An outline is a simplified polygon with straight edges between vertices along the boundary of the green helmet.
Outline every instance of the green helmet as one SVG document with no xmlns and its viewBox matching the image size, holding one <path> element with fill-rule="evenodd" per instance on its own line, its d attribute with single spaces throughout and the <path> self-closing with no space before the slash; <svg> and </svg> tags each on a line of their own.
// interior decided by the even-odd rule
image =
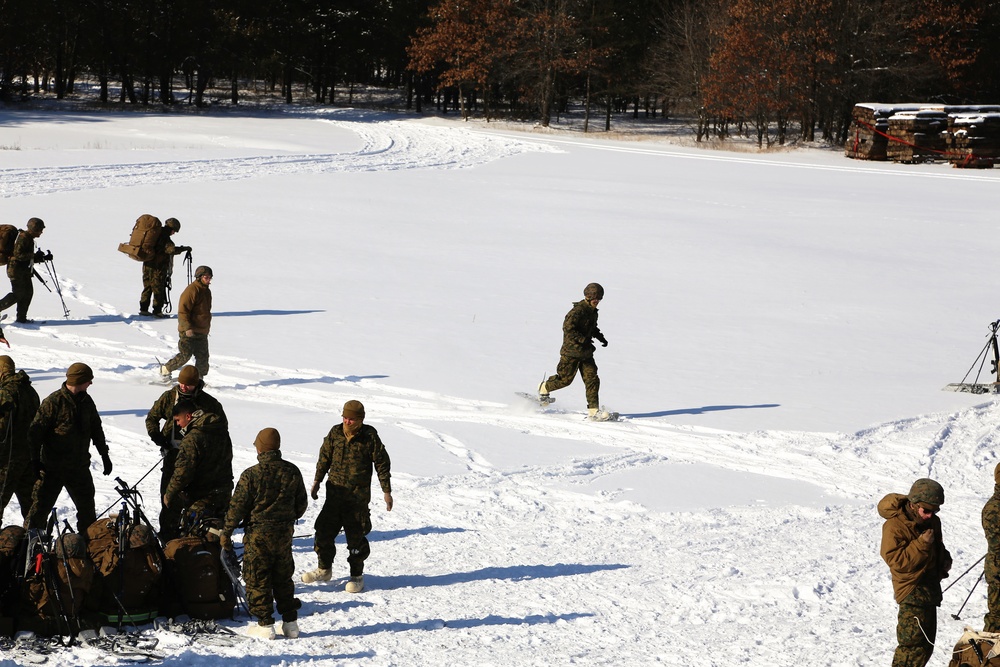
<svg viewBox="0 0 1000 667">
<path fill-rule="evenodd" d="M 911 487 L 908 496 L 909 503 L 922 503 L 933 506 L 936 508 L 943 504 L 945 499 L 944 494 L 944 490 L 940 483 L 934 480 L 926 478 L 922 478 L 915 481 Z"/>
<path fill-rule="evenodd" d="M 36 217 L 31 217 L 27 223 L 26 227 L 27 231 L 36 236 L 40 234 L 45 227 L 44 221 Z"/>
<path fill-rule="evenodd" d="M 584 295 L 587 300 L 598 299 L 603 299 L 604 295 L 604 288 L 598 283 L 594 282 L 587 285 L 584 290 Z"/>
<path fill-rule="evenodd" d="M 180 222 L 175 218 L 168 218 L 164 223 L 165 227 L 171 230 L 175 233 L 179 232 L 181 227 Z"/>
<path fill-rule="evenodd" d="M 201 276 L 206 275 L 214 278 L 214 273 L 210 267 L 204 265 L 198 267 L 195 271 L 195 280 L 200 279 Z"/>
</svg>

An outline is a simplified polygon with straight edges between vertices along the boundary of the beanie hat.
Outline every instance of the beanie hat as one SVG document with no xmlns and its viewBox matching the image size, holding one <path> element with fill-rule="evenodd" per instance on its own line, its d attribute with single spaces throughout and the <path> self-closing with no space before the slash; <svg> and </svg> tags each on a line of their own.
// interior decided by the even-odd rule
<svg viewBox="0 0 1000 667">
<path fill-rule="evenodd" d="M 67 369 L 66 376 L 66 384 L 70 386 L 78 386 L 84 384 L 93 380 L 94 376 L 92 369 L 87 365 L 81 362 L 75 362 Z"/>
<path fill-rule="evenodd" d="M 1000 484 L 1000 463 L 998 463 L 994 471 L 995 483 Z M 1 360 L 3 358 L 1 357 L 0 357 Z"/>
<path fill-rule="evenodd" d="M 200 279 L 201 276 L 206 274 L 211 277 L 215 276 L 212 270 L 209 266 L 202 265 L 197 268 L 195 272 L 195 280 Z"/>
<path fill-rule="evenodd" d="M 944 502 L 944 490 L 940 483 L 934 480 L 926 478 L 915 480 L 907 496 L 910 503 L 922 503 L 931 506 L 936 511 Z"/>
<path fill-rule="evenodd" d="M 178 382 L 181 384 L 190 386 L 197 385 L 201 379 L 200 373 L 195 366 L 187 365 L 180 370 L 178 377 Z"/>
<path fill-rule="evenodd" d="M 584 295 L 587 300 L 598 299 L 603 299 L 604 295 L 604 289 L 599 283 L 589 283 L 584 290 Z"/>
<path fill-rule="evenodd" d="M 260 430 L 254 442 L 255 447 L 262 452 L 278 450 L 280 447 L 280 434 L 276 429 L 269 427 Z"/>
<path fill-rule="evenodd" d="M 7 355 L 0 356 L 0 377 L 15 373 L 15 364 L 11 357 Z"/>
<path fill-rule="evenodd" d="M 355 400 L 351 400 L 344 404 L 342 416 L 353 419 L 363 420 L 365 416 L 365 410 L 363 404 L 359 401 Z"/>
</svg>

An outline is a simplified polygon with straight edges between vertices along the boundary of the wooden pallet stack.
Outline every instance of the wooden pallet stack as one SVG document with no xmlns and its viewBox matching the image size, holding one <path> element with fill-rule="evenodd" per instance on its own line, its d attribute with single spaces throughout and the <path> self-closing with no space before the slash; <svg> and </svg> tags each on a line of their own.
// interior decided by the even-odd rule
<svg viewBox="0 0 1000 667">
<path fill-rule="evenodd" d="M 886 150 L 887 158 L 896 162 L 911 163 L 944 158 L 947 151 L 948 115 L 941 107 L 936 109 L 926 108 L 916 111 L 907 111 L 894 114 L 888 120 L 888 133 L 890 137 Z"/>
<path fill-rule="evenodd" d="M 983 110 L 977 113 L 960 113 L 950 116 L 949 121 L 948 143 L 949 161 L 957 168 L 992 168 L 994 164 L 1000 160 L 1000 108 L 996 111 Z"/>
<path fill-rule="evenodd" d="M 899 111 L 911 110 L 916 111 L 920 109 L 919 105 L 890 105 L 874 103 L 863 103 L 855 105 L 852 111 L 853 122 L 850 135 L 845 145 L 845 155 L 852 158 L 882 161 L 887 159 L 887 152 L 888 139 L 885 135 L 888 131 L 888 121 L 890 117 Z"/>
</svg>

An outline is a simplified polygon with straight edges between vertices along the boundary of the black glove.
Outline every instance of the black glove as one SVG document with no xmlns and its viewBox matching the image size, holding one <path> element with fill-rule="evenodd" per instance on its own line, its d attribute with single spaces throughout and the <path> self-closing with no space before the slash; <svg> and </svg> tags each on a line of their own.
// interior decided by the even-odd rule
<svg viewBox="0 0 1000 667">
<path fill-rule="evenodd" d="M 608 341 L 603 335 L 597 339 L 601 343 L 602 347 L 607 347 L 608 345 Z"/>
<path fill-rule="evenodd" d="M 49 261 L 53 260 L 53 256 L 50 250 L 43 256 L 44 261 Z"/>
<path fill-rule="evenodd" d="M 103 475 L 108 476 L 112 471 L 113 465 L 108 453 L 106 452 L 101 454 L 103 465 Z"/>
<path fill-rule="evenodd" d="M 164 434 L 160 432 L 150 433 L 150 438 L 161 450 L 169 447 L 169 442 Z"/>
<path fill-rule="evenodd" d="M 32 260 L 36 263 L 40 263 L 45 261 L 45 255 L 42 250 L 38 249 L 35 253 Z"/>
<path fill-rule="evenodd" d="M 179 252 L 189 252 L 193 249 L 192 248 L 191 246 L 176 246 L 175 249 Z"/>
</svg>

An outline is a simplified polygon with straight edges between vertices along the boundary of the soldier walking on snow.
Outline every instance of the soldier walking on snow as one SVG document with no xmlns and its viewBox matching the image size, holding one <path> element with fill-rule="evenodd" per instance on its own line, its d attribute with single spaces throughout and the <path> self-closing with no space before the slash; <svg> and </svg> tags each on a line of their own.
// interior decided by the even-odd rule
<svg viewBox="0 0 1000 667">
<path fill-rule="evenodd" d="M 584 290 L 584 300 L 575 303 L 564 319 L 563 328 L 563 341 L 556 373 L 540 384 L 538 390 L 540 402 L 544 404 L 551 401 L 550 392 L 566 387 L 572 383 L 578 371 L 582 376 L 585 386 L 589 418 L 596 421 L 604 421 L 611 417 L 605 412 L 601 411 L 599 397 L 600 380 L 598 374 L 598 368 L 594 359 L 595 347 L 592 340 L 597 339 L 605 348 L 609 343 L 598 327 L 598 305 L 604 297 L 604 289 L 599 283 L 589 283 Z"/>
<path fill-rule="evenodd" d="M 12 358 L 4 354 L 0 359 L 0 517 L 12 497 L 16 495 L 23 518 L 27 518 L 31 505 L 32 491 L 36 478 L 31 459 L 28 431 L 39 406 L 39 396 L 32 386 L 30 378 L 23 370 L 17 372 Z"/>
<path fill-rule="evenodd" d="M 29 428 L 32 462 L 38 477 L 32 491 L 32 505 L 25 523 L 28 528 L 44 529 L 49 514 L 64 487 L 77 509 L 77 532 L 84 535 L 88 527 L 96 520 L 95 489 L 90 470 L 90 447 L 91 441 L 102 458 L 104 475 L 108 476 L 112 471 L 112 462 L 98 411 L 92 398 L 87 392 L 93 381 L 93 372 L 85 363 L 76 362 L 67 369 L 66 380 L 61 387 L 43 400 Z"/>
<path fill-rule="evenodd" d="M 944 490 L 938 482 L 924 478 L 914 482 L 908 495 L 888 494 L 878 504 L 878 513 L 884 520 L 880 552 L 890 569 L 895 599 L 899 606 L 896 634 L 898 644 L 894 654 L 893 667 L 924 667 L 932 656 L 937 627 L 937 609 L 942 599 L 941 580 L 947 577 L 952 563 L 951 557 L 943 542 L 940 518 L 936 515 L 944 501 Z"/>
<path fill-rule="evenodd" d="M 296 638 L 299 634 L 297 619 L 301 602 L 294 597 L 292 542 L 295 522 L 307 510 L 308 500 L 301 472 L 293 463 L 283 460 L 280 453 L 280 434 L 275 428 L 265 428 L 259 432 L 254 442 L 258 463 L 243 472 L 234 491 L 220 539 L 223 548 L 232 548 L 230 539 L 234 530 L 241 524 L 245 525 L 243 571 L 250 614 L 259 620 L 248 629 L 248 635 L 268 639 L 275 639 L 273 612 L 275 605 L 282 618 L 282 634 L 287 638 Z"/>
<path fill-rule="evenodd" d="M 26 317 L 32 299 L 34 290 L 32 280 L 35 263 L 53 259 L 51 252 L 47 253 L 35 249 L 35 240 L 42 235 L 46 224 L 40 219 L 33 217 L 28 222 L 25 230 L 19 230 L 7 267 L 7 274 L 11 284 L 11 291 L 0 300 L 0 311 L 5 310 L 16 303 L 16 323 L 34 323 Z"/>
<path fill-rule="evenodd" d="M 365 561 L 370 553 L 370 546 L 366 536 L 371 530 L 370 507 L 372 469 L 377 473 L 387 511 L 391 511 L 393 506 L 391 491 L 390 460 L 375 428 L 363 423 L 365 415 L 364 407 L 359 401 L 351 400 L 344 405 L 342 413 L 343 422 L 333 427 L 325 438 L 321 447 L 311 494 L 314 500 L 318 499 L 320 484 L 326 476 L 326 500 L 315 524 L 315 550 L 318 556 L 318 567 L 304 574 L 302 582 L 329 581 L 332 576 L 332 564 L 336 553 L 335 540 L 342 528 L 345 532 L 350 570 L 350 579 L 345 588 L 346 592 L 359 593 L 364 589 L 363 569 Z"/>
<path fill-rule="evenodd" d="M 209 371 L 209 348 L 208 341 L 211 325 L 212 294 L 210 287 L 213 277 L 213 270 L 207 266 L 199 266 L 195 272 L 195 280 L 183 291 L 178 304 L 178 329 L 179 333 L 178 354 L 160 367 L 161 376 L 166 379 L 170 378 L 172 372 L 186 364 L 189 359 L 194 355 L 196 367 L 203 379 Z"/>
<path fill-rule="evenodd" d="M 176 246 L 170 237 L 180 231 L 180 222 L 175 218 L 168 218 L 164 224 L 164 232 L 158 237 L 152 258 L 144 262 L 142 275 L 143 289 L 140 298 L 140 315 L 160 318 L 167 317 L 163 312 L 163 308 L 167 300 L 167 287 L 170 280 L 173 267 L 173 256 L 191 250 L 190 246 Z M 153 309 L 151 314 L 149 308 L 151 299 Z"/>
<path fill-rule="evenodd" d="M 987 593 L 988 611 L 984 618 L 984 631 L 993 633 L 1000 632 L 1000 463 L 994 470 L 995 485 L 993 494 L 984 507 L 982 513 L 982 523 L 987 541 L 988 547 L 985 563 L 985 578 L 988 589 Z"/>
<path fill-rule="evenodd" d="M 177 386 L 166 391 L 158 398 L 149 411 L 145 420 L 147 432 L 150 438 L 160 449 L 163 459 L 161 474 L 160 497 L 162 501 L 173 474 L 176 460 L 182 438 L 181 430 L 173 421 L 173 409 L 181 401 L 186 400 L 191 402 L 197 410 L 217 416 L 221 421 L 221 427 L 227 430 L 226 437 L 230 443 L 227 418 L 220 402 L 204 391 L 204 383 L 195 367 L 187 364 L 179 372 Z M 181 516 L 180 508 L 169 508 L 161 503 L 161 508 L 159 517 L 160 535 L 165 543 L 179 536 L 179 528 Z"/>
</svg>

